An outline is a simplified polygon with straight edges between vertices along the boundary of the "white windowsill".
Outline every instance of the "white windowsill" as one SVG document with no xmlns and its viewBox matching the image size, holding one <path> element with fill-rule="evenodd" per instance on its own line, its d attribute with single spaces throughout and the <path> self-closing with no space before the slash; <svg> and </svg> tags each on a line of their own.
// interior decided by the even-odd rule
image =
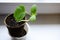
<svg viewBox="0 0 60 40">
<path fill-rule="evenodd" d="M 48 24 L 50 25 L 40 25 L 36 24 L 38 25 L 30 25 L 30 31 L 26 37 L 26 39 L 25 40 L 60 40 L 60 24 L 58 25 L 55 24 L 55 25 L 50 24 L 52 25 Z M 9 35 L 6 27 L 4 26 L 0 26 L 0 40 L 11 40 L 11 39 Z M 25 39 L 21 39 L 23 40 Z"/>
</svg>

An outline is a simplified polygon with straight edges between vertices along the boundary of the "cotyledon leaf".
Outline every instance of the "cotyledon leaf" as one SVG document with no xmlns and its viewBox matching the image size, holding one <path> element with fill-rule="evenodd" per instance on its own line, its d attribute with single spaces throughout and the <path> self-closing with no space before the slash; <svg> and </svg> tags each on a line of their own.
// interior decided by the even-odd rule
<svg viewBox="0 0 60 40">
<path fill-rule="evenodd" d="M 37 9 L 36 5 L 33 5 L 31 8 L 31 17 L 28 19 L 33 22 L 36 21 L 36 15 Z"/>
<path fill-rule="evenodd" d="M 36 5 L 33 5 L 31 8 L 31 15 L 36 15 L 37 9 Z"/>
<path fill-rule="evenodd" d="M 36 16 L 34 15 L 32 15 L 29 20 L 33 22 L 36 21 Z"/>
<path fill-rule="evenodd" d="M 19 5 L 16 9 L 13 16 L 14 16 L 14 17 L 16 21 L 16 22 L 20 22 L 25 16 L 26 15 L 25 11 L 25 7 L 23 5 Z"/>
</svg>

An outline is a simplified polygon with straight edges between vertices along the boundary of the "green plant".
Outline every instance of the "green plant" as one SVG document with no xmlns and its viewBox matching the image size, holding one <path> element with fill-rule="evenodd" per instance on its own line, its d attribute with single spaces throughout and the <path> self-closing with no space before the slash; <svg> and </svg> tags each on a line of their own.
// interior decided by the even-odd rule
<svg viewBox="0 0 60 40">
<path fill-rule="evenodd" d="M 14 12 L 14 15 L 13 15 L 16 21 L 17 22 L 26 21 L 30 21 L 34 22 L 36 19 L 36 15 L 37 9 L 36 5 L 33 5 L 30 10 L 30 18 L 25 20 L 23 20 L 23 19 L 27 13 L 26 13 L 24 5 L 19 5 Z"/>
</svg>

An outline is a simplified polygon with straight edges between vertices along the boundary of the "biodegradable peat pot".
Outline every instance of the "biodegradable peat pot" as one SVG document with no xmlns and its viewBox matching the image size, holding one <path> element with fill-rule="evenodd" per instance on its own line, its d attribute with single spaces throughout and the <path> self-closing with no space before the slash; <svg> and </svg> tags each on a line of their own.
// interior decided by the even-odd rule
<svg viewBox="0 0 60 40">
<path fill-rule="evenodd" d="M 4 22 L 7 27 L 8 30 L 11 37 L 18 38 L 22 38 L 26 36 L 28 32 L 29 27 L 28 23 L 22 21 L 20 22 L 16 22 L 13 16 L 13 14 L 11 14 L 5 18 Z M 23 19 L 25 19 L 24 17 Z"/>
</svg>

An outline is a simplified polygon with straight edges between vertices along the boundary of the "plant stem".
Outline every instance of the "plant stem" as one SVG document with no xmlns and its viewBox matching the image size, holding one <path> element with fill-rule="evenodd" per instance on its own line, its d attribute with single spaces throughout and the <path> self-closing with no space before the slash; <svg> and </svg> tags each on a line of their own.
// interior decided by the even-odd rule
<svg viewBox="0 0 60 40">
<path fill-rule="evenodd" d="M 30 20 L 22 20 L 20 21 L 24 21 L 28 22 Z"/>
</svg>

